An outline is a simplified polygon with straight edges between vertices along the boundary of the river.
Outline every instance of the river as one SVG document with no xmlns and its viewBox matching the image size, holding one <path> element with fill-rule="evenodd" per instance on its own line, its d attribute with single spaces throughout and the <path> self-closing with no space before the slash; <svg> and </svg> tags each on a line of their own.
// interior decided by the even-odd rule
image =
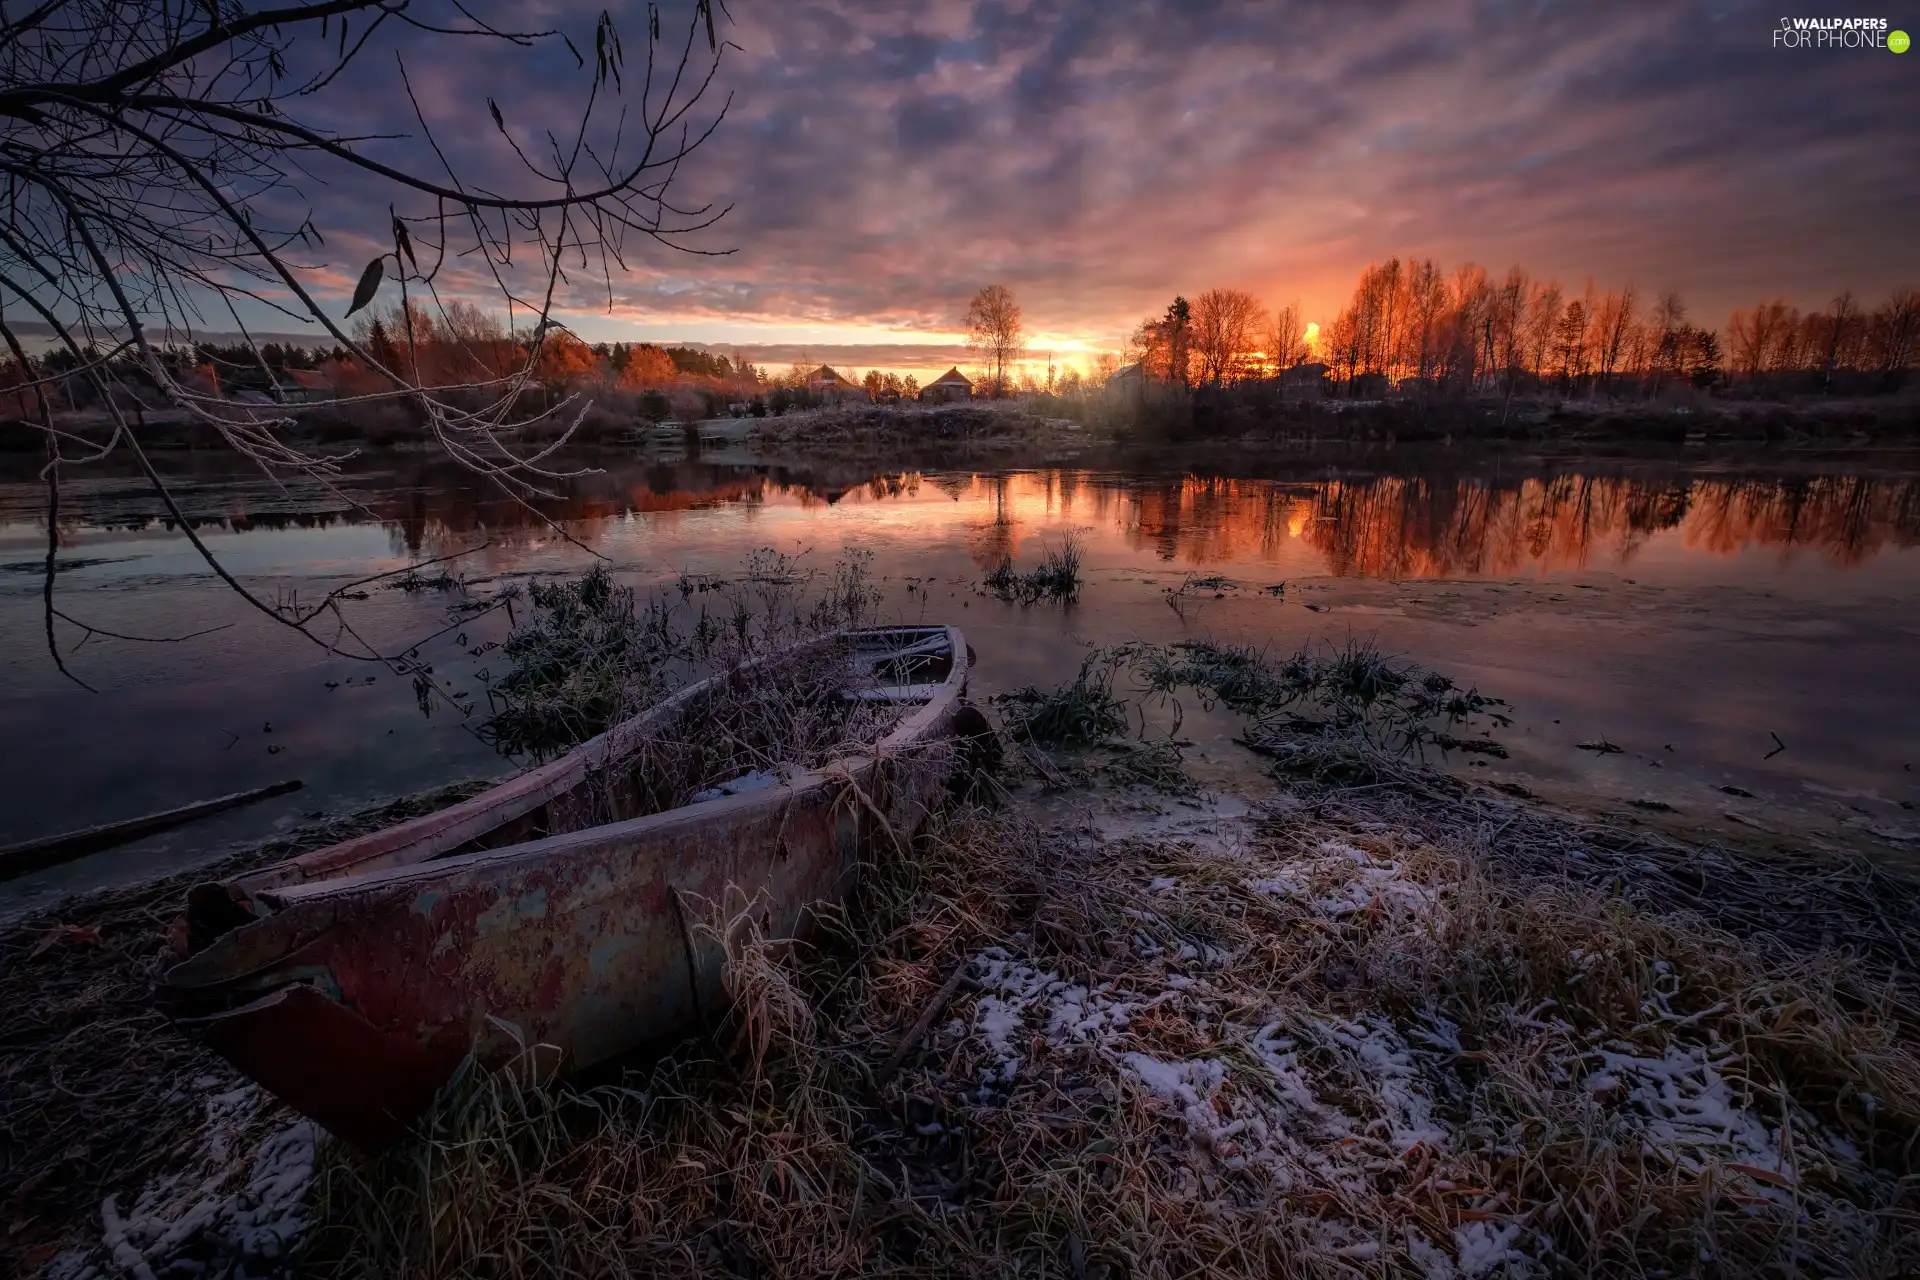
<svg viewBox="0 0 1920 1280">
<path fill-rule="evenodd" d="M 529 576 L 581 571 L 603 556 L 623 581 L 654 590 L 686 573 L 728 575 L 764 546 L 825 570 L 845 548 L 871 550 L 884 619 L 957 621 L 977 651 L 979 695 L 1069 677 L 1090 645 L 1203 637 L 1281 648 L 1364 639 L 1513 703 L 1506 761 L 1447 761 L 1456 771 L 1582 808 L 1792 847 L 1840 843 L 1903 866 L 1920 866 L 1920 676 L 1920 466 L 1912 459 L 1543 457 L 1450 450 L 1095 458 L 981 469 L 761 460 L 732 444 L 700 453 L 600 454 L 574 461 L 593 467 L 528 504 L 509 500 L 436 458 L 396 453 L 351 461 L 338 485 L 280 484 L 214 455 L 179 454 L 163 463 L 184 510 L 225 567 L 264 600 L 312 600 L 343 583 L 446 555 L 462 592 L 372 584 L 342 605 L 353 631 L 385 648 L 440 632 L 421 652 L 448 685 L 475 689 L 505 622 L 498 613 L 463 627 L 449 607 Z M 142 642 L 56 625 L 73 681 L 48 659 L 42 593 L 47 501 L 29 466 L 14 461 L 0 485 L 0 845 L 293 777 L 306 785 L 291 795 L 0 886 L 0 918 L 77 891 L 178 870 L 303 819 L 510 767 L 472 732 L 478 720 L 441 701 L 424 714 L 406 677 L 334 654 L 256 612 L 214 575 L 137 475 L 75 471 L 65 490 L 56 606 L 71 619 Z M 1071 530 L 1087 549 L 1087 583 L 1077 604 L 1019 607 L 978 591 L 981 575 L 1007 555 L 1028 566 Z M 1220 724 L 1196 716 L 1198 751 L 1217 782 L 1253 768 Z M 1603 739 L 1624 749 L 1601 756 L 1577 744 Z"/>
</svg>

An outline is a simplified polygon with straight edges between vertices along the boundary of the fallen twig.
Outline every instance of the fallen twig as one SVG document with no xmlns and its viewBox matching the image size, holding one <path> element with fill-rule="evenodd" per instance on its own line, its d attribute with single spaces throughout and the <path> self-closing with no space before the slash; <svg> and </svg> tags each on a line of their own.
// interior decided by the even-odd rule
<svg viewBox="0 0 1920 1280">
<path fill-rule="evenodd" d="M 968 976 L 969 962 L 963 959 L 954 972 L 942 986 L 914 1024 L 902 1038 L 892 1054 L 875 1077 L 876 1086 L 884 1086 L 898 1070 L 907 1057 L 926 1035 L 933 1022 L 958 990 L 971 981 Z"/>
</svg>

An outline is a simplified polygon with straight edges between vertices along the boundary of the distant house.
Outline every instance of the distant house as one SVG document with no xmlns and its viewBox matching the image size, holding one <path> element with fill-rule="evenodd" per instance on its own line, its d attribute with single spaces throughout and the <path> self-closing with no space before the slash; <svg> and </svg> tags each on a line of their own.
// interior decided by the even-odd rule
<svg viewBox="0 0 1920 1280">
<path fill-rule="evenodd" d="M 331 399 L 335 394 L 332 375 L 326 370 L 287 369 L 283 373 L 280 388 L 283 400 L 288 403 L 305 403 Z"/>
<path fill-rule="evenodd" d="M 177 373 L 175 377 L 176 385 L 189 395 L 205 399 L 225 398 L 216 366 L 209 361 L 202 361 L 190 371 Z"/>
<path fill-rule="evenodd" d="M 807 384 L 808 390 L 815 398 L 830 401 L 855 400 L 866 401 L 870 399 L 866 390 L 826 365 L 821 365 L 810 377 Z"/>
<path fill-rule="evenodd" d="M 971 381 L 960 373 L 956 366 L 919 390 L 919 400 L 929 403 L 945 403 L 969 400 L 973 394 Z"/>
<path fill-rule="evenodd" d="M 1107 388 L 1116 390 L 1137 388 L 1143 381 L 1143 368 L 1138 362 L 1122 366 L 1109 375 L 1105 384 Z"/>
</svg>

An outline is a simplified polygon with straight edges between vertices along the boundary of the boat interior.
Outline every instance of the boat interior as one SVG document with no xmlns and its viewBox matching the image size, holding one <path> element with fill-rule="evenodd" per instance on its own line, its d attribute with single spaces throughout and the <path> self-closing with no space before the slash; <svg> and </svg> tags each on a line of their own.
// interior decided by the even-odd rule
<svg viewBox="0 0 1920 1280">
<path fill-rule="evenodd" d="M 455 806 L 221 883 L 201 883 L 188 894 L 187 949 L 190 953 L 273 907 L 277 888 L 461 855 L 636 818 L 771 785 L 848 755 L 868 752 L 915 709 L 937 696 L 955 675 L 957 633 L 944 625 L 863 629 L 838 633 L 713 675 L 546 764 L 514 777 Z"/>
</svg>

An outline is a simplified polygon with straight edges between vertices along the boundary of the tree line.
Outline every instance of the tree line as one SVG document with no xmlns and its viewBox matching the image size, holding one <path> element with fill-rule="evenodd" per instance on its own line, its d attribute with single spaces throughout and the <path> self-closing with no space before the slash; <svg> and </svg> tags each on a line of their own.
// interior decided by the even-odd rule
<svg viewBox="0 0 1920 1280">
<path fill-rule="evenodd" d="M 1142 379 L 1192 388 L 1276 377 L 1310 365 L 1351 395 L 1442 389 L 1510 394 L 1521 391 L 1653 396 L 1675 387 L 1764 392 L 1881 390 L 1900 386 L 1920 354 L 1920 289 L 1900 287 L 1870 309 L 1847 290 L 1822 309 L 1803 313 L 1782 299 L 1735 310 L 1723 331 L 1695 323 L 1680 293 L 1666 289 L 1648 300 L 1632 282 L 1602 291 L 1590 281 L 1576 294 L 1517 265 L 1498 280 L 1471 262 L 1446 273 L 1434 260 L 1392 258 L 1365 267 L 1345 308 L 1311 339 L 1297 302 L 1269 312 L 1251 293 L 1226 287 L 1175 299 L 1164 312 L 1139 324 L 1128 353 Z"/>
</svg>

